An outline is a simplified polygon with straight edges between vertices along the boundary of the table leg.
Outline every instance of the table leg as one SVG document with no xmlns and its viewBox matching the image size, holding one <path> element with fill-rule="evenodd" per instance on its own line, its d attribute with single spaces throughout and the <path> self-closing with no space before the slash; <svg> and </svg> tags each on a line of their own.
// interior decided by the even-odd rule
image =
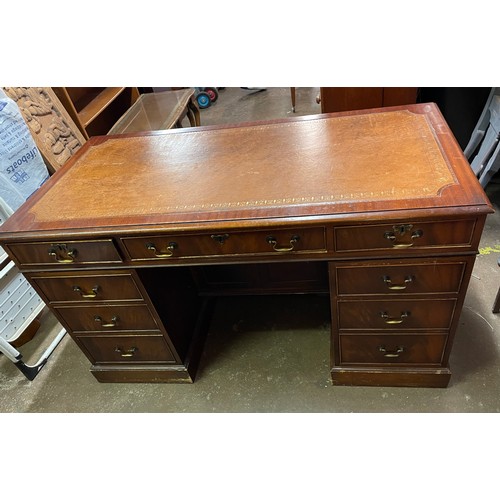
<svg viewBox="0 0 500 500">
<path fill-rule="evenodd" d="M 496 298 L 497 299 L 495 299 L 492 311 L 494 313 L 499 313 L 500 311 L 500 287 L 497 293 Z M 500 258 L 498 261 L 498 265 L 500 266 Z"/>
</svg>

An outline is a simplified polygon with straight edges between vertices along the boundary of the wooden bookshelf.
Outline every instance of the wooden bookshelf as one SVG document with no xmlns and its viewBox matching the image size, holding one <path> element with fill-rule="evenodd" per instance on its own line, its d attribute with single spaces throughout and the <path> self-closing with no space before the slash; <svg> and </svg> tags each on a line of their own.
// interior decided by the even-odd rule
<svg viewBox="0 0 500 500">
<path fill-rule="evenodd" d="M 54 91 L 86 139 L 95 135 L 105 135 L 126 111 L 132 106 L 139 96 L 139 92 L 137 88 L 133 87 L 53 87 Z"/>
</svg>

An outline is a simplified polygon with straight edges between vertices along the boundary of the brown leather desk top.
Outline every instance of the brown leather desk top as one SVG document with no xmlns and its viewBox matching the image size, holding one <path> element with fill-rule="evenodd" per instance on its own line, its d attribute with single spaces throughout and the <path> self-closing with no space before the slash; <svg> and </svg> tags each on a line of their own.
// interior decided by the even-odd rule
<svg viewBox="0 0 500 500">
<path fill-rule="evenodd" d="M 229 127 L 207 127 L 113 137 L 94 137 L 26 203 L 2 228 L 4 232 L 73 230 L 134 226 L 202 223 L 304 217 L 341 216 L 374 212 L 429 209 L 440 210 L 462 207 L 479 212 L 491 212 L 489 203 L 444 120 L 433 103 L 403 107 L 315 116 Z"/>
</svg>

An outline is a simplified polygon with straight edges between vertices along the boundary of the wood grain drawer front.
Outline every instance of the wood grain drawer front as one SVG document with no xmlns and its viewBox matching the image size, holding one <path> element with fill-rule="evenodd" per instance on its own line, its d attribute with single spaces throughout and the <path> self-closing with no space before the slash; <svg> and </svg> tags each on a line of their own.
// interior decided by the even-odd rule
<svg viewBox="0 0 500 500">
<path fill-rule="evenodd" d="M 369 225 L 338 227 L 334 229 L 335 252 L 357 252 L 392 249 L 399 251 L 408 251 L 422 249 L 436 249 L 450 247 L 471 248 L 472 241 L 475 225 L 475 219 L 470 220 L 462 220 L 431 222 L 418 222 L 391 224 Z"/>
<path fill-rule="evenodd" d="M 459 292 L 467 262 L 435 262 L 430 263 L 394 264 L 389 263 L 382 265 L 340 265 L 336 267 L 336 291 L 338 295 L 402 294 L 455 293 Z"/>
<path fill-rule="evenodd" d="M 326 252 L 326 233 L 323 227 L 282 230 L 273 230 L 246 232 L 228 232 L 194 235 L 181 235 L 123 238 L 123 243 L 132 261 L 143 260 L 170 260 L 178 258 L 227 255 L 270 254 L 275 254 L 279 255 L 308 252 Z"/>
<path fill-rule="evenodd" d="M 164 337 L 159 334 L 142 335 L 97 335 L 76 336 L 77 343 L 79 343 L 89 358 L 94 364 L 105 363 L 173 363 L 177 362 Z"/>
<path fill-rule="evenodd" d="M 441 364 L 447 338 L 447 335 L 340 335 L 340 356 L 341 364 L 406 364 L 437 365 Z"/>
<path fill-rule="evenodd" d="M 147 330 L 158 329 L 158 325 L 146 305 L 126 304 L 128 305 L 113 305 L 69 307 L 57 307 L 56 310 L 73 332 L 84 331 L 104 331 L 102 332 L 129 330 Z"/>
<path fill-rule="evenodd" d="M 41 265 L 46 266 L 63 266 L 99 263 L 114 263 L 121 262 L 122 260 L 112 240 L 106 240 L 65 241 L 34 243 L 10 244 L 9 247 L 22 267 L 27 266 Z"/>
<path fill-rule="evenodd" d="M 117 300 L 142 300 L 143 298 L 132 277 L 130 274 L 83 274 L 76 273 L 53 276 L 42 277 L 36 276 L 32 278 L 42 295 L 51 303 L 64 302 L 91 302 Z"/>
<path fill-rule="evenodd" d="M 338 325 L 340 329 L 348 330 L 407 329 L 446 329 L 450 328 L 456 303 L 456 299 L 439 299 L 435 300 L 395 300 L 375 301 L 371 300 L 345 301 L 338 301 Z"/>
</svg>

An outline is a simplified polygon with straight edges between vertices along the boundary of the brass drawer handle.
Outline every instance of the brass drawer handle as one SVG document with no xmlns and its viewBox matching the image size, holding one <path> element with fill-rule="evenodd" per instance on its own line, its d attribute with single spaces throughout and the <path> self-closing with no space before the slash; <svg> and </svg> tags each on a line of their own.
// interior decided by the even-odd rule
<svg viewBox="0 0 500 500">
<path fill-rule="evenodd" d="M 112 317 L 110 322 L 109 323 L 105 322 L 104 321 L 101 316 L 95 316 L 94 318 L 95 322 L 100 324 L 101 327 L 106 328 L 111 328 L 116 327 L 116 325 L 118 321 L 118 317 L 116 316 Z"/>
<path fill-rule="evenodd" d="M 211 237 L 213 240 L 217 242 L 222 246 L 229 237 L 229 234 L 225 233 L 227 234 L 212 234 Z"/>
<path fill-rule="evenodd" d="M 413 282 L 414 277 L 413 276 L 409 276 L 405 277 L 404 282 L 404 284 L 393 284 L 389 276 L 383 276 L 382 278 L 388 289 L 393 290 L 404 290 L 406 289 L 408 284 Z"/>
<path fill-rule="evenodd" d="M 395 317 L 390 317 L 387 312 L 381 312 L 380 315 L 385 321 L 385 323 L 390 325 L 403 323 L 404 320 L 410 316 L 410 312 L 409 311 L 406 311 L 402 312 L 399 318 Z"/>
<path fill-rule="evenodd" d="M 123 350 L 123 349 L 119 347 L 115 347 L 115 352 L 119 353 L 121 357 L 125 358 L 129 357 L 133 357 L 136 352 L 138 349 L 135 347 L 133 347 L 129 349 Z"/>
<path fill-rule="evenodd" d="M 162 251 L 158 252 L 158 251 L 153 243 L 148 243 L 146 244 L 146 248 L 154 253 L 155 257 L 160 258 L 168 258 L 173 256 L 174 254 L 174 250 L 178 248 L 178 246 L 176 242 L 170 242 L 166 248 L 166 251 Z"/>
<path fill-rule="evenodd" d="M 81 289 L 78 285 L 74 285 L 76 286 L 73 286 L 73 291 L 79 293 L 82 298 L 85 298 L 92 299 L 96 298 L 99 289 L 99 285 L 94 286 L 90 292 L 86 292 Z"/>
<path fill-rule="evenodd" d="M 393 244 L 393 248 L 407 248 L 412 247 L 414 243 L 413 240 L 423 237 L 423 231 L 419 229 L 412 231 L 410 237 L 412 241 L 408 243 L 399 243 L 399 238 L 410 232 L 414 226 L 411 224 L 401 224 L 393 226 L 393 231 L 388 231 L 384 233 L 384 238 L 390 240 Z"/>
<path fill-rule="evenodd" d="M 72 263 L 76 260 L 77 250 L 75 249 L 68 249 L 67 244 L 61 244 L 57 245 L 54 245 L 49 249 L 48 254 L 53 257 L 59 263 Z"/>
<path fill-rule="evenodd" d="M 404 347 L 402 346 L 396 346 L 395 350 L 390 351 L 385 348 L 383 345 L 378 347 L 379 352 L 383 353 L 384 357 L 391 358 L 396 358 L 400 356 L 400 354 L 404 352 Z"/>
<path fill-rule="evenodd" d="M 281 252 L 289 252 L 294 250 L 295 248 L 295 244 L 299 242 L 300 238 L 298 235 L 293 235 L 295 236 L 292 236 L 289 242 L 290 246 L 286 247 L 279 247 L 277 246 L 278 242 L 274 236 L 267 236 L 266 240 L 268 244 L 272 245 L 274 251 Z"/>
</svg>

